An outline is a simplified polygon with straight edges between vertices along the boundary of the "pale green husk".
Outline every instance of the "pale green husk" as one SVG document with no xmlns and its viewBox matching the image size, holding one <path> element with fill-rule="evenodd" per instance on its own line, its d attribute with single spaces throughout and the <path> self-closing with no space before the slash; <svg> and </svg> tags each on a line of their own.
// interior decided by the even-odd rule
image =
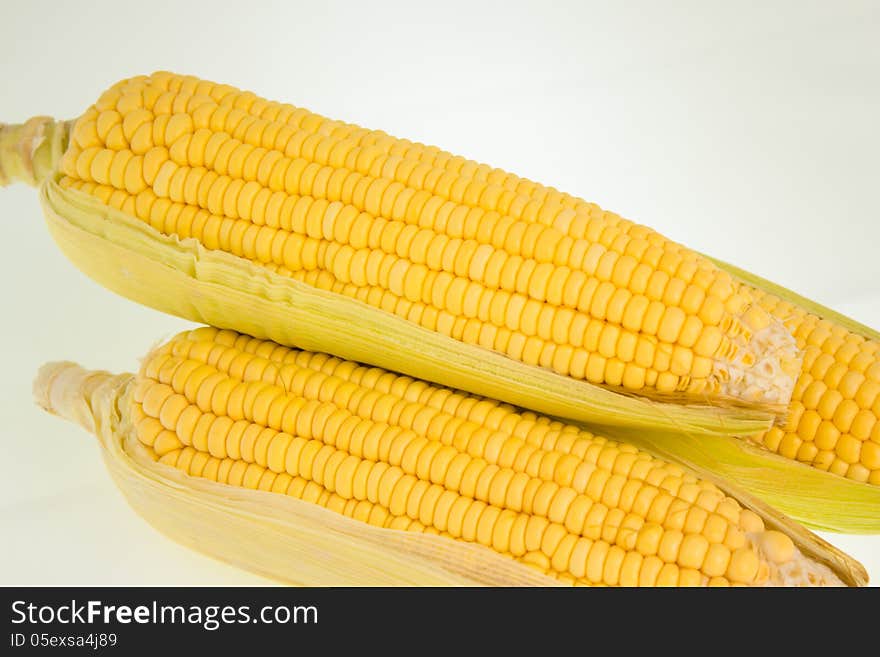
<svg viewBox="0 0 880 657">
<path fill-rule="evenodd" d="M 8 124 L 0 123 L 0 188 L 19 180 L 30 185 L 37 185 L 47 178 L 54 175 L 56 166 L 68 146 L 70 128 L 73 122 L 57 121 L 47 116 L 36 116 L 21 124 Z"/>
</svg>

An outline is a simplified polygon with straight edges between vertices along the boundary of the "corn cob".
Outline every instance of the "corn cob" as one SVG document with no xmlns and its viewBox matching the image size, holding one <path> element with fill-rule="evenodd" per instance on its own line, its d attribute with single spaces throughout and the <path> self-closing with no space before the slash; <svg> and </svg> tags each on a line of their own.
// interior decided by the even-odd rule
<svg viewBox="0 0 880 657">
<path fill-rule="evenodd" d="M 76 420 L 99 435 L 107 451 L 160 474 L 173 471 L 183 487 L 202 478 L 224 496 L 229 486 L 248 490 L 257 509 L 267 499 L 283 497 L 343 515 L 335 522 L 395 541 L 401 533 L 413 534 L 413 544 L 426 537 L 439 552 L 440 571 L 458 562 L 470 565 L 455 577 L 477 578 L 480 565 L 492 564 L 482 583 L 557 583 L 591 585 L 825 585 L 864 582 L 862 567 L 784 518 L 758 505 L 754 512 L 710 482 L 637 449 L 511 406 L 321 353 L 304 352 L 229 331 L 205 327 L 180 334 L 145 357 L 137 376 L 90 373 L 68 363 L 45 366 L 36 384 L 36 397 L 43 407 Z M 268 574 L 306 583 L 335 583 L 292 573 L 288 570 Z M 227 537 L 223 548 L 226 558 L 239 552 L 235 538 Z M 154 513 L 175 515 L 173 500 Z M 287 564 L 300 562 L 298 555 L 287 554 Z"/>
<path fill-rule="evenodd" d="M 137 218 L 165 235 L 195 239 L 208 249 L 228 252 L 275 274 L 365 303 L 440 335 L 575 379 L 658 399 L 735 401 L 779 406 L 788 402 L 798 361 L 791 335 L 725 273 L 701 256 L 594 205 L 428 147 L 334 121 L 221 85 L 166 73 L 123 81 L 106 92 L 75 124 L 59 168 L 58 191 L 78 191 Z M 209 323 L 241 329 L 235 317 L 221 314 Z"/>
<path fill-rule="evenodd" d="M 820 386 L 804 384 L 828 359 L 808 356 L 783 424 L 770 429 L 769 404 L 715 407 L 649 402 L 643 398 L 724 404 L 736 380 L 769 392 L 769 398 L 786 404 L 800 364 L 793 348 L 813 349 L 785 305 L 768 303 L 768 283 L 723 263 L 716 263 L 585 201 L 441 151 L 327 119 L 225 86 L 165 73 L 127 80 L 111 88 L 74 124 L 41 119 L 0 131 L 0 183 L 17 178 L 39 183 L 49 226 L 58 244 L 80 268 L 115 291 L 168 313 L 382 366 L 561 417 L 621 428 L 622 436 L 673 457 L 716 469 L 810 525 L 845 531 L 878 531 L 878 490 L 857 483 L 876 483 L 876 440 L 869 439 L 879 411 L 840 392 L 842 410 L 831 409 L 837 382 L 848 386 L 864 375 L 863 403 L 877 381 L 868 329 L 856 327 L 851 340 L 864 341 L 854 374 L 834 380 L 841 367 L 831 368 L 822 410 L 806 407 Z M 790 465 L 792 457 L 849 477 L 850 483 Z M 751 449 L 749 443 L 716 440 L 718 436 L 749 436 L 787 458 Z M 723 335 L 707 379 L 705 373 L 715 318 Z M 764 360 L 741 353 L 744 336 L 765 355 Z M 717 358 L 721 351 L 740 360 L 735 373 Z M 784 324 L 799 335 L 795 346 L 778 329 Z M 779 486 L 780 474 L 797 478 L 798 486 Z M 780 387 L 747 372 L 762 368 Z M 812 325 L 831 311 L 814 308 Z M 732 394 L 754 398 L 757 389 Z"/>
</svg>

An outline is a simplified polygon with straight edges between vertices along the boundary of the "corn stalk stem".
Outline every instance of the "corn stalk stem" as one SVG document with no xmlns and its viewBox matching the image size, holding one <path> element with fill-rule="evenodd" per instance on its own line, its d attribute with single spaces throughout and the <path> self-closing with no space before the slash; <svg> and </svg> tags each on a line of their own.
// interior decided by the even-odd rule
<svg viewBox="0 0 880 657">
<path fill-rule="evenodd" d="M 40 368 L 33 384 L 33 392 L 35 403 L 45 410 L 73 422 L 103 440 L 102 425 L 115 409 L 115 405 L 125 385 L 131 381 L 132 374 L 114 375 L 108 372 L 88 370 L 75 363 L 67 361 L 47 363 Z"/>
<path fill-rule="evenodd" d="M 21 124 L 8 124 L 0 123 L 0 187 L 19 181 L 36 187 L 55 171 L 60 160 L 67 148 L 72 121 L 58 121 L 48 116 L 36 116 Z"/>
</svg>

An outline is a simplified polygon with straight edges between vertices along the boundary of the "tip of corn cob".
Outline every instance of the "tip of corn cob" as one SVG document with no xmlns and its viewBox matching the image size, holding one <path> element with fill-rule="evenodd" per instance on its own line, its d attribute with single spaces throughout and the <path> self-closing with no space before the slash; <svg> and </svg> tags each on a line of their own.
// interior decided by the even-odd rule
<svg viewBox="0 0 880 657">
<path fill-rule="evenodd" d="M 75 423 L 86 430 L 100 437 L 100 426 L 103 418 L 115 402 L 117 389 L 132 375 L 114 375 L 108 372 L 88 370 L 75 363 L 68 361 L 49 362 L 40 367 L 33 383 L 33 395 L 35 403 L 49 413 L 60 416 Z"/>
<path fill-rule="evenodd" d="M 785 406 L 789 403 L 800 369 L 802 358 L 794 337 L 781 322 L 758 306 L 752 306 L 736 318 L 742 327 L 723 354 L 715 360 L 715 375 L 720 383 L 720 392 L 724 395 L 749 403 L 754 402 Z"/>
<path fill-rule="evenodd" d="M 793 586 L 809 587 L 816 586 L 844 586 L 843 582 L 825 565 L 812 560 L 798 549 L 790 537 L 781 532 L 769 529 L 746 534 L 747 541 L 759 558 L 754 565 L 757 571 L 756 581 L 766 587 Z M 752 567 L 751 564 L 745 563 L 743 567 Z"/>
</svg>

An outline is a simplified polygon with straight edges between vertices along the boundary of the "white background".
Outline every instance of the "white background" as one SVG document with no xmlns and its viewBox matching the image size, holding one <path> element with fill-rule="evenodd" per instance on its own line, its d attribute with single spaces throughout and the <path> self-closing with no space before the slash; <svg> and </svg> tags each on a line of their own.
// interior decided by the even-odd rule
<svg viewBox="0 0 880 657">
<path fill-rule="evenodd" d="M 880 326 L 880 220 L 877 199 L 880 176 L 880 4 L 873 2 L 475 2 L 178 2 L 0 2 L 1 119 L 17 123 L 36 113 L 75 118 L 109 85 L 124 77 L 165 69 L 229 83 L 322 113 L 442 147 L 586 197 L 694 247 L 759 273 L 873 326 Z M 93 368 L 129 371 L 155 342 L 189 326 L 186 322 L 124 301 L 81 275 L 56 248 L 45 229 L 34 190 L 21 186 L 0 191 L 0 212 L 5 246 L 0 262 L 3 362 L 0 390 L 0 441 L 4 470 L 0 482 L 0 584 L 238 584 L 267 582 L 180 547 L 156 532 L 129 509 L 103 469 L 96 442 L 78 428 L 43 413 L 31 403 L 30 382 L 38 366 L 46 360 L 71 359 Z M 880 580 L 880 537 L 826 536 L 854 555 Z"/>
</svg>

